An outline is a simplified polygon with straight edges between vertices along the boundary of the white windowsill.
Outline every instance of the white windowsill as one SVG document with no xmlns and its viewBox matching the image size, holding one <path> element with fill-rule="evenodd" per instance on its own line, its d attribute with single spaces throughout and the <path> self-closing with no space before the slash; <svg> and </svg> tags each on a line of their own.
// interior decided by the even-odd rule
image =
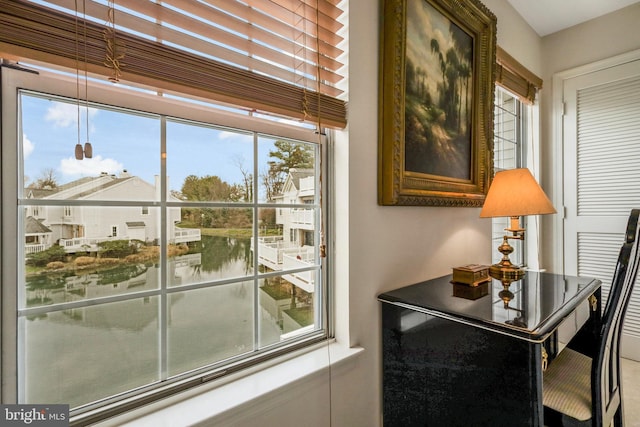
<svg viewBox="0 0 640 427">
<path fill-rule="evenodd" d="M 188 391 L 100 423 L 100 426 L 160 427 L 164 426 L 171 427 L 194 425 L 211 421 L 255 400 L 265 396 L 278 390 L 282 390 L 306 378 L 319 373 L 331 366 L 337 365 L 354 357 L 365 350 L 360 347 L 348 347 L 334 342 L 329 344 L 324 343 L 293 357 L 288 357 L 284 360 L 272 362 L 270 366 L 248 374 L 236 374 L 236 378 L 227 378 L 205 384 L 193 390 Z"/>
</svg>

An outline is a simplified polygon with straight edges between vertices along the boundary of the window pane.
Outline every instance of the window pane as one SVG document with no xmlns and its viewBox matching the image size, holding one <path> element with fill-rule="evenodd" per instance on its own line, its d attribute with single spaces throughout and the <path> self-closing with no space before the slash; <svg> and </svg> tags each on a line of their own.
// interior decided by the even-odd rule
<svg viewBox="0 0 640 427">
<path fill-rule="evenodd" d="M 71 217 L 60 221 L 64 206 L 39 205 L 36 210 L 42 215 L 38 218 L 30 215 L 24 218 L 25 254 L 25 297 L 21 299 L 20 308 L 74 302 L 149 290 L 158 288 L 160 282 L 158 265 L 160 254 L 158 243 L 160 236 L 159 228 L 160 212 L 158 208 L 149 208 L 149 214 L 142 220 L 140 206 L 121 207 L 73 206 Z M 35 206 L 27 206 L 26 213 L 33 213 Z M 114 229 L 119 231 L 114 236 Z"/>
<path fill-rule="evenodd" d="M 316 165 L 317 145 L 311 143 L 295 142 L 283 139 L 277 139 L 266 137 L 259 137 L 259 152 L 258 156 L 261 186 L 259 196 L 261 202 L 265 201 L 283 203 L 304 203 L 315 201 L 315 182 L 317 178 L 314 173 Z"/>
<path fill-rule="evenodd" d="M 258 262 L 260 271 L 266 273 L 277 271 L 283 274 L 262 280 L 260 286 L 260 299 L 262 310 L 263 331 L 266 324 L 279 326 L 279 335 L 275 336 L 265 333 L 261 335 L 260 345 L 264 346 L 272 344 L 302 332 L 307 332 L 320 328 L 319 311 L 316 306 L 317 299 L 315 297 L 319 289 L 319 256 L 315 242 L 317 233 L 315 217 L 320 213 L 315 209 L 287 208 L 262 209 L 258 215 L 264 219 L 258 243 Z M 275 221 L 275 226 L 266 224 L 268 220 L 271 225 Z"/>
<path fill-rule="evenodd" d="M 300 333 L 312 331 L 320 327 L 316 323 L 316 311 L 314 301 L 314 294 L 294 285 L 282 276 L 277 276 L 261 280 L 259 293 L 261 310 L 260 343 L 262 347 L 270 345 L 295 336 Z"/>
<path fill-rule="evenodd" d="M 160 153 L 160 129 L 158 117 L 136 114 L 128 111 L 100 108 L 90 103 L 88 110 L 83 102 L 79 105 L 61 98 L 49 97 L 45 98 L 24 92 L 21 97 L 22 117 L 22 138 L 21 145 L 24 161 L 24 170 L 25 197 L 38 199 L 127 200 L 147 201 L 158 200 L 159 193 Z M 81 161 L 75 157 L 76 144 L 81 144 Z M 85 144 L 90 141 L 92 158 L 86 156 Z"/>
<path fill-rule="evenodd" d="M 497 170 L 511 169 L 520 167 L 521 161 L 520 155 L 522 143 L 520 131 L 521 127 L 519 122 L 520 118 L 519 110 L 521 103 L 517 98 L 506 92 L 497 88 L 495 103 L 495 125 L 494 132 L 495 136 L 494 153 L 494 165 Z"/>
<path fill-rule="evenodd" d="M 494 167 L 495 171 L 511 169 L 522 167 L 523 163 L 523 151 L 524 119 L 522 112 L 523 105 L 515 96 L 497 86 L 495 95 L 494 134 Z M 508 233 L 504 230 L 510 226 L 510 218 L 492 218 L 492 263 L 500 262 L 502 255 L 495 249 L 502 244 L 503 236 Z M 523 241 L 512 239 L 509 244 L 513 246 L 514 251 L 510 256 L 511 261 L 518 266 L 524 264 Z"/>
<path fill-rule="evenodd" d="M 232 284 L 215 286 L 211 288 L 174 293 L 169 296 L 170 310 L 168 333 L 168 347 L 169 375 L 175 375 L 245 353 L 251 353 L 254 349 L 254 290 L 253 281 L 244 281 Z"/>
<path fill-rule="evenodd" d="M 253 274 L 253 264 L 251 250 L 253 216 L 251 208 L 191 208 L 183 210 L 183 224 L 195 224 L 192 228 L 176 228 L 176 244 L 169 247 L 168 259 L 170 275 L 169 279 L 171 285 L 176 286 L 249 276 Z M 177 237 L 184 234 L 182 243 Z"/>
<path fill-rule="evenodd" d="M 24 374 L 24 379 L 20 381 L 25 402 L 40 402 L 69 404 L 73 407 L 81 405 L 157 381 L 159 376 L 158 298 L 136 298 L 130 301 L 78 308 L 22 318 L 20 323 L 24 342 L 24 352 L 20 361 Z"/>
<path fill-rule="evenodd" d="M 253 135 L 192 123 L 167 121 L 167 171 L 170 190 L 181 199 L 187 201 L 236 202 L 251 202 L 253 193 Z"/>
</svg>

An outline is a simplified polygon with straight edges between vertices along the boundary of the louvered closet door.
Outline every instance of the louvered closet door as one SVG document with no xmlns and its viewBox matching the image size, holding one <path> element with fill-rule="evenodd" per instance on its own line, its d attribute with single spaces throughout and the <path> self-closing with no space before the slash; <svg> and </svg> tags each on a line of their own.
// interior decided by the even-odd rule
<svg viewBox="0 0 640 427">
<path fill-rule="evenodd" d="M 597 277 L 603 281 L 603 297 L 606 302 L 615 264 L 629 213 L 632 208 L 640 208 L 640 60 L 624 64 L 565 80 L 564 88 L 565 113 L 563 122 L 564 128 L 564 197 L 566 210 L 565 231 L 565 269 L 567 273 Z M 640 360 L 640 286 L 637 282 L 626 317 L 622 352 L 624 357 Z"/>
</svg>

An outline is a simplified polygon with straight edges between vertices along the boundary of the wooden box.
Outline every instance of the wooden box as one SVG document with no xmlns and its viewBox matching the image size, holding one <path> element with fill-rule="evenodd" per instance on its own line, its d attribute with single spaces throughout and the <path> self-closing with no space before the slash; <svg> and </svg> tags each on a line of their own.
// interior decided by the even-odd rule
<svg viewBox="0 0 640 427">
<path fill-rule="evenodd" d="M 491 283 L 491 279 L 483 281 L 485 282 L 480 282 L 475 285 L 471 285 L 452 281 L 453 289 L 453 296 L 467 299 L 474 300 L 481 298 L 489 293 L 489 284 Z"/>
<path fill-rule="evenodd" d="M 453 268 L 453 275 L 452 279 L 454 282 L 467 284 L 469 285 L 476 286 L 481 283 L 489 279 L 489 267 L 485 265 L 473 264 L 469 264 L 467 265 Z"/>
</svg>

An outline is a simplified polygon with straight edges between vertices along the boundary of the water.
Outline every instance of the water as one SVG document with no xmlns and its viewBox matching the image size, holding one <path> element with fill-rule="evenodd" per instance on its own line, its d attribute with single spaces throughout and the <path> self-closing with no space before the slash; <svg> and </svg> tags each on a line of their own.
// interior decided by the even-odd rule
<svg viewBox="0 0 640 427">
<path fill-rule="evenodd" d="M 79 274 L 65 273 L 53 274 L 28 280 L 26 297 L 28 306 L 38 306 L 64 302 L 89 300 L 109 296 L 130 294 L 132 299 L 19 318 L 19 342 L 23 343 L 21 355 L 21 402 L 65 403 L 75 407 L 138 387 L 154 383 L 189 370 L 254 351 L 255 336 L 262 346 L 278 342 L 282 332 L 278 317 L 257 303 L 253 280 L 246 276 L 252 275 L 250 240 L 204 236 L 197 252 L 176 257 L 167 264 L 167 282 L 173 291 L 164 298 L 159 296 L 135 297 L 136 292 L 159 289 L 161 269 L 157 263 L 123 265 L 105 270 L 86 270 Z M 181 285 L 229 278 L 240 278 L 235 283 L 185 291 L 179 291 Z M 254 329 L 258 318 L 258 334 Z"/>
</svg>

